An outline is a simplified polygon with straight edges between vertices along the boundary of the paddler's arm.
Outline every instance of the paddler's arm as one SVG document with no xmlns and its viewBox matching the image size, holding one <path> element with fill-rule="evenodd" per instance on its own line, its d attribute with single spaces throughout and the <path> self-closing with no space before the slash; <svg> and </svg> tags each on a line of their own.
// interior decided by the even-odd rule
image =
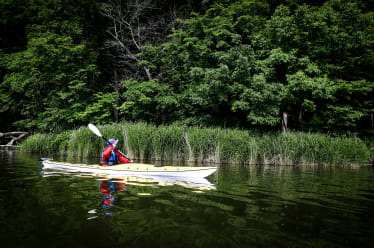
<svg viewBox="0 0 374 248">
<path fill-rule="evenodd" d="M 116 150 L 115 151 L 117 154 L 120 162 L 123 163 L 128 163 L 133 162 L 123 156 Z"/>
<path fill-rule="evenodd" d="M 111 153 L 114 148 L 111 144 L 109 147 L 108 145 L 108 147 L 104 149 L 103 154 L 103 158 L 105 159 L 109 158 Z"/>
</svg>

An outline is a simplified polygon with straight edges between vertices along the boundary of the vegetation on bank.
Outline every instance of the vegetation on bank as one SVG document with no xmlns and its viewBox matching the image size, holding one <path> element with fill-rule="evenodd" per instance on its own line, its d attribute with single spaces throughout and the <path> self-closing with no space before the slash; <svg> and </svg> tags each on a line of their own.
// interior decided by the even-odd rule
<svg viewBox="0 0 374 248">
<path fill-rule="evenodd" d="M 187 127 L 182 125 L 163 125 L 157 126 L 144 123 L 123 123 L 119 124 L 97 126 L 105 137 L 119 139 L 118 149 L 126 153 L 133 159 L 148 160 L 163 160 L 223 163 L 248 164 L 304 165 L 319 164 L 332 165 L 365 164 L 370 160 L 370 149 L 360 138 L 343 136 L 335 137 L 323 134 L 295 132 L 262 134 L 249 130 Z M 102 139 L 93 134 L 88 128 L 82 127 L 78 129 L 57 134 L 36 134 L 29 137 L 21 144 L 23 151 L 45 153 L 57 153 L 80 157 L 95 156 L 99 157 L 105 144 Z"/>
<path fill-rule="evenodd" d="M 67 0 L 0 0 L 0 131 L 59 132 L 91 123 L 109 124 L 123 120 L 159 124 L 181 123 L 191 126 L 215 126 L 231 128 L 278 130 L 282 127 L 299 131 L 333 133 L 355 132 L 361 135 L 373 135 L 374 123 L 374 79 L 372 69 L 374 65 L 374 15 L 372 1 L 356 0 L 324 0 L 320 1 L 300 0 L 211 0 L 207 1 L 185 0 L 180 1 L 94 0 L 77 1 Z"/>
</svg>

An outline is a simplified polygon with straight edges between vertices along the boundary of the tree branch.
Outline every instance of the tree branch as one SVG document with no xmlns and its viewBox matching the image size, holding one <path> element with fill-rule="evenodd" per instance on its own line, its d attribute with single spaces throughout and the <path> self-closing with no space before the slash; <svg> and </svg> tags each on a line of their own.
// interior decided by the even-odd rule
<svg viewBox="0 0 374 248">
<path fill-rule="evenodd" d="M 8 146 L 13 146 L 14 142 L 15 142 L 19 140 L 28 135 L 28 132 L 9 132 L 5 133 L 0 133 L 0 137 L 8 137 L 8 136 L 12 139 L 5 145 Z M 19 136 L 16 136 L 17 135 Z"/>
</svg>

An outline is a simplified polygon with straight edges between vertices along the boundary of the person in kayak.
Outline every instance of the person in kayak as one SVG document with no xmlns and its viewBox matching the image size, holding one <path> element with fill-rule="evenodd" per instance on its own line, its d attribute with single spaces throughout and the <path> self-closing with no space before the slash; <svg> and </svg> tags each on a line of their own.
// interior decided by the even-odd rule
<svg viewBox="0 0 374 248">
<path fill-rule="evenodd" d="M 125 157 L 120 154 L 115 148 L 119 140 L 111 139 L 107 142 L 107 147 L 105 148 L 104 149 L 102 154 L 103 166 L 111 166 L 117 164 L 119 163 L 117 162 L 126 163 L 130 163 L 131 161 Z"/>
</svg>

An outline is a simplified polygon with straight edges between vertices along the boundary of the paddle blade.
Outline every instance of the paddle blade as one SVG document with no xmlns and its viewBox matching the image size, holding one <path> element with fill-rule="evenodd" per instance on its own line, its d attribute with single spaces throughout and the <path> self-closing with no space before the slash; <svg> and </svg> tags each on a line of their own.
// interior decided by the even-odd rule
<svg viewBox="0 0 374 248">
<path fill-rule="evenodd" d="M 95 125 L 94 125 L 90 123 L 89 125 L 88 123 L 88 127 L 91 131 L 97 135 L 97 136 L 102 137 L 102 135 Z"/>
</svg>

